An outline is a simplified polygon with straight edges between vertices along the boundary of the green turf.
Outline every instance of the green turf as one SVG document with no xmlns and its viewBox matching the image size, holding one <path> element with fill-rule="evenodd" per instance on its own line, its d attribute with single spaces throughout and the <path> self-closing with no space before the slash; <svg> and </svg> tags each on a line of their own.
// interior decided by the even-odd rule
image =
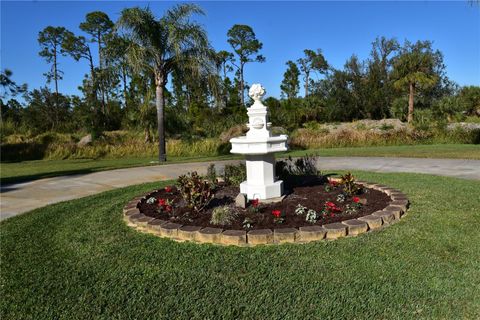
<svg viewBox="0 0 480 320">
<path fill-rule="evenodd" d="M 264 246 L 253 248 L 226 247 L 179 243 L 134 231 L 123 223 L 121 211 L 123 205 L 134 196 L 160 186 L 165 183 L 140 185 L 106 192 L 98 195 L 45 207 L 0 223 L 1 251 L 1 319 L 301 319 L 480 319 L 480 313 L 480 211 L 479 196 L 480 182 L 416 174 L 380 174 L 357 172 L 358 178 L 386 184 L 400 189 L 409 195 L 412 203 L 409 213 L 400 222 L 385 229 L 356 237 L 299 245 Z"/>
<path fill-rule="evenodd" d="M 2 184 L 52 177 L 62 175 L 86 173 L 128 167 L 154 165 L 158 164 L 155 158 L 123 158 L 121 159 L 106 159 L 94 160 L 90 159 L 74 160 L 45 160 L 29 161 L 10 163 L 1 163 L 0 175 Z M 301 156 L 307 154 L 317 154 L 321 156 L 358 156 L 397 157 L 442 158 L 480 159 L 480 145 L 416 145 L 414 146 L 396 146 L 362 147 L 323 149 L 293 151 L 279 155 Z M 240 158 L 239 156 L 225 155 L 226 156 L 210 157 L 169 158 L 168 163 L 221 160 Z"/>
</svg>

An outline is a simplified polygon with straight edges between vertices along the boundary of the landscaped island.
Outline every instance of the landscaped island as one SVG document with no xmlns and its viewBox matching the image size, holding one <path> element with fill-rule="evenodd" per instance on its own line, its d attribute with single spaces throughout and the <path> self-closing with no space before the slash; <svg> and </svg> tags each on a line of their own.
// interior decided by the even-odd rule
<svg viewBox="0 0 480 320">
<path fill-rule="evenodd" d="M 391 223 L 399 219 L 406 212 L 409 202 L 405 195 L 399 191 L 385 186 L 356 181 L 352 174 L 348 173 L 338 178 L 327 177 L 315 170 L 316 157 L 306 157 L 295 160 L 277 162 L 277 170 L 285 183 L 286 194 L 277 201 L 253 199 L 248 201 L 243 193 L 239 193 L 239 182 L 245 178 L 244 166 L 226 166 L 224 175 L 218 179 L 213 164 L 206 177 L 201 177 L 195 172 L 179 177 L 176 186 L 167 186 L 163 189 L 153 191 L 128 203 L 124 209 L 125 218 L 129 225 L 137 227 L 141 230 L 178 240 L 240 245 L 249 245 L 291 242 L 308 242 L 325 238 L 334 239 L 348 235 L 356 235 Z"/>
</svg>

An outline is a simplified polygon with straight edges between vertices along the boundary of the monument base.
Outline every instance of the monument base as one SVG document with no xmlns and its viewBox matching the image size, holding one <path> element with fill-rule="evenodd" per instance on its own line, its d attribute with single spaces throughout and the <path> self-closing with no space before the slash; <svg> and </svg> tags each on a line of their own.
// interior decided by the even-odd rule
<svg viewBox="0 0 480 320">
<path fill-rule="evenodd" d="M 283 192 L 283 181 L 279 180 L 272 184 L 262 185 L 249 185 L 246 180 L 240 184 L 240 192 L 247 195 L 247 200 L 258 199 L 263 200 L 273 198 L 277 198 L 282 196 Z"/>
</svg>

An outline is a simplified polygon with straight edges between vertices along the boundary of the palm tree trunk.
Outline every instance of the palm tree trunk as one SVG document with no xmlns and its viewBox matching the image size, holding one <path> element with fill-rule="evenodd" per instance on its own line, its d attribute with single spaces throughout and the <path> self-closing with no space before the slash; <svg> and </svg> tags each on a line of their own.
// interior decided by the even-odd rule
<svg viewBox="0 0 480 320">
<path fill-rule="evenodd" d="M 409 101 L 408 112 L 407 122 L 410 124 L 413 122 L 414 112 L 414 100 L 415 88 L 414 83 L 410 83 Z"/>
<path fill-rule="evenodd" d="M 164 91 L 164 87 L 165 83 L 164 78 L 161 74 L 155 74 L 156 86 L 156 97 L 157 119 L 157 125 L 159 140 L 159 162 L 165 162 L 166 160 L 165 136 L 164 119 L 164 108 L 165 102 Z"/>
</svg>

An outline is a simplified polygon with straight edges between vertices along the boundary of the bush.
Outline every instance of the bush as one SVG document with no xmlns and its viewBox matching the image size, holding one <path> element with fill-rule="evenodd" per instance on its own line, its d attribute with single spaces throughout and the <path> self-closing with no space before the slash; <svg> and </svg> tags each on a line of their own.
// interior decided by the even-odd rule
<svg viewBox="0 0 480 320">
<path fill-rule="evenodd" d="M 276 162 L 276 175 L 283 179 L 289 176 L 315 176 L 319 174 L 316 164 L 318 159 L 317 155 L 308 155 L 298 158 L 294 160 L 290 157 L 286 160 L 281 160 Z"/>
<path fill-rule="evenodd" d="M 210 164 L 208 168 L 207 169 L 206 179 L 213 185 L 216 185 L 217 183 L 217 176 L 216 169 L 214 164 Z"/>
<path fill-rule="evenodd" d="M 360 189 L 358 185 L 356 184 L 356 180 L 354 176 L 349 172 L 342 176 L 341 177 L 340 183 L 341 185 L 344 193 L 350 196 L 351 196 L 358 193 Z"/>
<path fill-rule="evenodd" d="M 203 180 L 201 176 L 199 176 L 197 172 L 191 172 L 186 175 L 182 175 L 177 179 L 177 183 L 180 193 L 185 201 L 188 207 L 196 211 L 197 213 L 203 210 L 210 202 L 214 198 L 213 188 L 211 184 L 207 181 Z"/>
<path fill-rule="evenodd" d="M 245 164 L 240 164 L 238 165 L 225 165 L 223 178 L 226 185 L 240 185 L 240 183 L 246 180 L 246 168 Z"/>
<path fill-rule="evenodd" d="M 236 212 L 231 209 L 230 207 L 226 206 L 221 206 L 223 207 L 218 207 L 213 210 L 211 218 L 210 223 L 214 225 L 229 225 L 234 221 L 237 216 Z"/>
</svg>

